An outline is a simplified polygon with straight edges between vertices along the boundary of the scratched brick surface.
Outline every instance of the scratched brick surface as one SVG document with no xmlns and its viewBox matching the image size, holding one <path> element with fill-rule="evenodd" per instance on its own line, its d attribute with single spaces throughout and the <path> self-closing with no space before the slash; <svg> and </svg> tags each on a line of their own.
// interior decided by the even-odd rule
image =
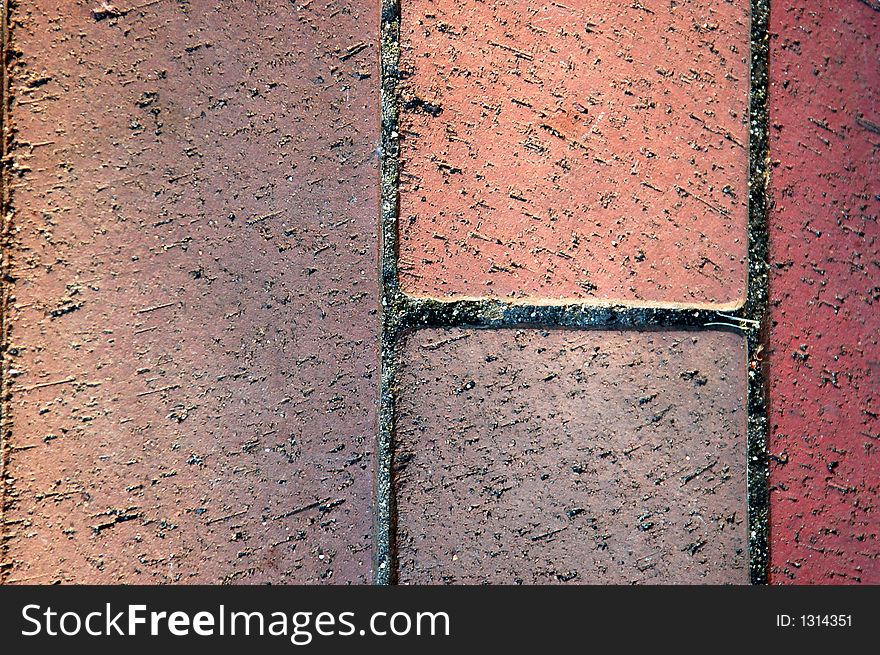
<svg viewBox="0 0 880 655">
<path fill-rule="evenodd" d="M 771 580 L 775 583 L 815 584 L 880 583 L 880 477 L 878 383 L 880 379 L 880 282 L 880 185 L 880 5 L 872 0 L 837 2 L 822 0 L 806 4 L 782 0 L 771 3 L 771 191 L 774 207 L 770 214 L 771 276 L 770 386 L 771 436 Z"/>
<path fill-rule="evenodd" d="M 722 332 L 487 331 L 452 329 L 419 331 L 407 338 L 401 358 L 394 472 L 398 511 L 399 580 L 403 583 L 747 583 L 745 349 L 741 336 Z"/>
<path fill-rule="evenodd" d="M 131 12 L 93 11 L 101 2 L 16 2 L 13 15 L 13 195 L 16 228 L 12 347 L 7 355 L 12 383 L 4 572 L 7 582 L 341 583 L 370 581 L 371 504 L 377 356 L 376 275 L 377 8 L 373 3 L 159 2 Z"/>
<path fill-rule="evenodd" d="M 402 3 L 400 127 L 402 171 L 400 189 L 400 276 L 403 289 L 410 294 L 447 297 L 553 298 L 675 305 L 737 305 L 746 289 L 749 47 L 749 3 L 730 0 L 663 3 L 493 1 L 489 3 L 461 3 L 450 0 L 406 0 Z"/>
</svg>

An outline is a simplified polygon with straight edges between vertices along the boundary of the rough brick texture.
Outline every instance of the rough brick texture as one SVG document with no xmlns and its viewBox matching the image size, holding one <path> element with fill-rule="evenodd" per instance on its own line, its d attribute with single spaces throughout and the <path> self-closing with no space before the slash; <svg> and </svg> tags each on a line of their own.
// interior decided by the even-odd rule
<svg viewBox="0 0 880 655">
<path fill-rule="evenodd" d="M 420 331 L 408 338 L 402 353 L 394 467 L 398 512 L 399 580 L 404 583 L 747 583 L 745 349 L 741 336 L 720 332 L 650 332 L 486 331 L 457 329 Z"/>
<path fill-rule="evenodd" d="M 749 47 L 749 3 L 740 1 L 659 3 L 575 3 L 496 1 L 489 3 L 462 3 L 449 0 L 408 0 L 402 4 L 401 68 L 403 72 L 401 107 L 400 266 L 402 288 L 410 294 L 447 297 L 494 297 L 575 299 L 731 307 L 742 302 L 746 289 Z"/>
<path fill-rule="evenodd" d="M 377 7 L 370 3 L 160 2 L 120 15 L 96 2 L 17 2 L 13 16 L 13 192 L 16 232 L 12 345 L 8 362 L 13 380 L 6 516 L 8 582 L 205 582 L 368 582 L 371 568 L 371 506 L 377 355 L 376 217 L 377 213 Z"/>
<path fill-rule="evenodd" d="M 880 227 L 880 151 L 880 4 L 855 0 L 800 3 L 784 0 L 771 3 L 771 141 L 773 210 L 770 215 L 771 263 L 771 472 L 771 580 L 776 583 L 880 583 L 880 513 L 878 509 L 880 414 L 877 389 L 880 382 L 880 311 Z"/>
</svg>

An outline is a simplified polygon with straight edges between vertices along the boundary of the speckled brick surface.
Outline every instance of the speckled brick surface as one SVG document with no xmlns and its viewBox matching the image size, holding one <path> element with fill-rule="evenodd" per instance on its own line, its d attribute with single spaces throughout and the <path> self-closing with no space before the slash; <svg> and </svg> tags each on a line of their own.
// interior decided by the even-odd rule
<svg viewBox="0 0 880 655">
<path fill-rule="evenodd" d="M 379 157 L 401 157 L 383 169 L 387 245 L 382 273 L 418 301 L 387 293 L 385 326 L 557 320 L 573 308 L 513 309 L 490 303 L 448 305 L 435 300 L 497 298 L 539 305 L 577 303 L 735 310 L 747 292 L 749 3 L 730 0 L 657 3 L 402 0 L 399 80 L 391 9 L 385 31 L 389 128 L 379 145 L 379 4 L 365 2 L 134 3 L 38 0 L 12 3 L 7 58 L 11 85 L 6 137 L 4 260 L 2 450 L 3 497 L 0 583 L 361 583 L 373 580 L 372 559 L 395 553 L 394 574 L 402 583 L 747 583 L 746 375 L 760 428 L 762 380 L 755 359 L 768 358 L 771 583 L 880 583 L 877 378 L 880 362 L 878 214 L 880 203 L 880 5 L 874 0 L 771 2 L 769 127 L 771 169 L 769 219 L 770 308 L 750 368 L 739 331 L 636 331 L 651 309 L 628 312 L 630 331 L 433 329 L 380 337 L 378 277 Z M 379 343 L 398 364 L 385 370 L 379 430 Z M 696 313 L 671 310 L 667 316 L 699 323 Z M 392 445 L 391 497 L 383 457 Z M 756 276 L 749 298 L 761 298 L 763 277 Z"/>
<path fill-rule="evenodd" d="M 400 278 L 403 291 L 422 296 L 570 299 L 730 307 L 741 303 L 746 289 L 749 53 L 749 2 L 616 3 L 607 0 L 591 3 L 520 2 L 460 3 L 449 0 L 408 0 L 401 5 L 401 89 Z"/>
<path fill-rule="evenodd" d="M 880 583 L 880 478 L 878 382 L 880 378 L 880 283 L 880 227 L 880 5 L 872 1 L 798 3 L 782 0 L 771 3 L 770 145 L 773 162 L 771 181 L 770 245 L 771 249 L 770 412 L 771 434 L 771 581 L 775 583 Z"/>
<path fill-rule="evenodd" d="M 407 338 L 401 356 L 394 476 L 398 511 L 399 582 L 406 583 L 747 583 L 748 575 L 746 524 L 745 347 L 740 335 L 721 332 L 488 331 L 455 329 L 418 331 Z"/>
<path fill-rule="evenodd" d="M 12 79 L 14 252 L 14 296 L 10 310 L 11 340 L 7 363 L 10 377 L 4 576 L 8 582 L 151 583 L 343 583 L 370 581 L 377 352 L 377 53 L 378 7 L 368 3 L 212 2 L 203 1 L 146 3 L 139 11 L 100 10 L 101 2 L 35 0 L 13 7 Z"/>
</svg>

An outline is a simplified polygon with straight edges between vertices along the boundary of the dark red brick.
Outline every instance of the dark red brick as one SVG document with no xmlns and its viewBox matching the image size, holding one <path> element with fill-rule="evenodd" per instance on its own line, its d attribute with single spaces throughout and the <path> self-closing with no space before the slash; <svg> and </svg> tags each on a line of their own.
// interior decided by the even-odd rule
<svg viewBox="0 0 880 655">
<path fill-rule="evenodd" d="M 377 55 L 378 7 L 369 3 L 294 3 L 272 0 L 257 3 L 159 2 L 115 17 L 92 13 L 101 3 L 39 1 L 15 4 L 13 20 L 13 102 L 14 300 L 8 365 L 13 376 L 5 519 L 9 583 L 369 582 L 371 575 L 371 498 L 377 374 Z"/>
<path fill-rule="evenodd" d="M 731 307 L 742 303 L 746 290 L 749 50 L 749 2 L 619 3 L 525 3 L 500 0 L 489 3 L 462 3 L 449 0 L 408 0 L 402 4 L 401 67 L 404 73 L 401 102 L 400 272 L 402 288 L 412 295 L 447 297 L 527 297 Z"/>
<path fill-rule="evenodd" d="M 456 329 L 419 331 L 408 338 L 401 357 L 395 462 L 395 486 L 398 511 L 399 580 L 404 583 L 686 583 L 744 583 L 748 581 L 746 474 L 745 345 L 740 335 L 718 332 L 485 331 Z"/>
<path fill-rule="evenodd" d="M 880 324 L 878 275 L 880 271 L 880 188 L 880 13 L 876 2 L 835 2 L 823 0 L 806 4 L 783 0 L 771 3 L 771 140 L 773 209 L 770 215 L 771 270 L 770 398 L 771 424 L 771 581 L 777 583 L 880 583 L 880 523 L 878 487 L 880 423 L 877 392 L 880 379 Z"/>
</svg>

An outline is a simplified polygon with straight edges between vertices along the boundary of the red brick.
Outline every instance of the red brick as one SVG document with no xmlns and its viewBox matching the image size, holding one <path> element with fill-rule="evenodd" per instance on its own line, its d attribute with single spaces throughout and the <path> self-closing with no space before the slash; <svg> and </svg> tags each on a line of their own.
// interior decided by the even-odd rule
<svg viewBox="0 0 880 655">
<path fill-rule="evenodd" d="M 378 7 L 367 3 L 304 4 L 275 0 L 257 3 L 161 2 L 115 17 L 91 12 L 102 3 L 39 1 L 15 4 L 13 70 L 15 278 L 9 367 L 13 376 L 6 514 L 8 581 L 103 583 L 204 582 L 342 583 L 370 581 L 377 352 L 377 72 Z M 345 57 L 360 42 L 369 47 Z"/>
<path fill-rule="evenodd" d="M 524 3 L 502 0 L 489 3 L 461 3 L 450 0 L 407 0 L 402 3 L 401 67 L 404 75 L 401 91 L 400 275 L 403 290 L 418 296 L 546 298 L 729 307 L 742 303 L 746 289 L 749 48 L 749 2 L 620 3 Z"/>
<path fill-rule="evenodd" d="M 876 181 L 880 178 L 880 19 L 876 2 L 835 2 L 823 0 L 807 4 L 783 0 L 771 3 L 771 140 L 773 209 L 770 215 L 772 352 L 770 357 L 771 481 L 771 581 L 777 583 L 880 583 L 880 515 L 878 511 L 878 440 L 880 433 L 877 392 L 880 373 L 880 326 L 878 272 L 880 265 L 880 197 Z"/>
<path fill-rule="evenodd" d="M 745 345 L 740 335 L 718 332 L 485 331 L 456 329 L 419 331 L 407 339 L 401 357 L 395 462 L 399 580 L 404 583 L 541 583 L 565 581 L 585 583 L 747 583 Z"/>
</svg>

